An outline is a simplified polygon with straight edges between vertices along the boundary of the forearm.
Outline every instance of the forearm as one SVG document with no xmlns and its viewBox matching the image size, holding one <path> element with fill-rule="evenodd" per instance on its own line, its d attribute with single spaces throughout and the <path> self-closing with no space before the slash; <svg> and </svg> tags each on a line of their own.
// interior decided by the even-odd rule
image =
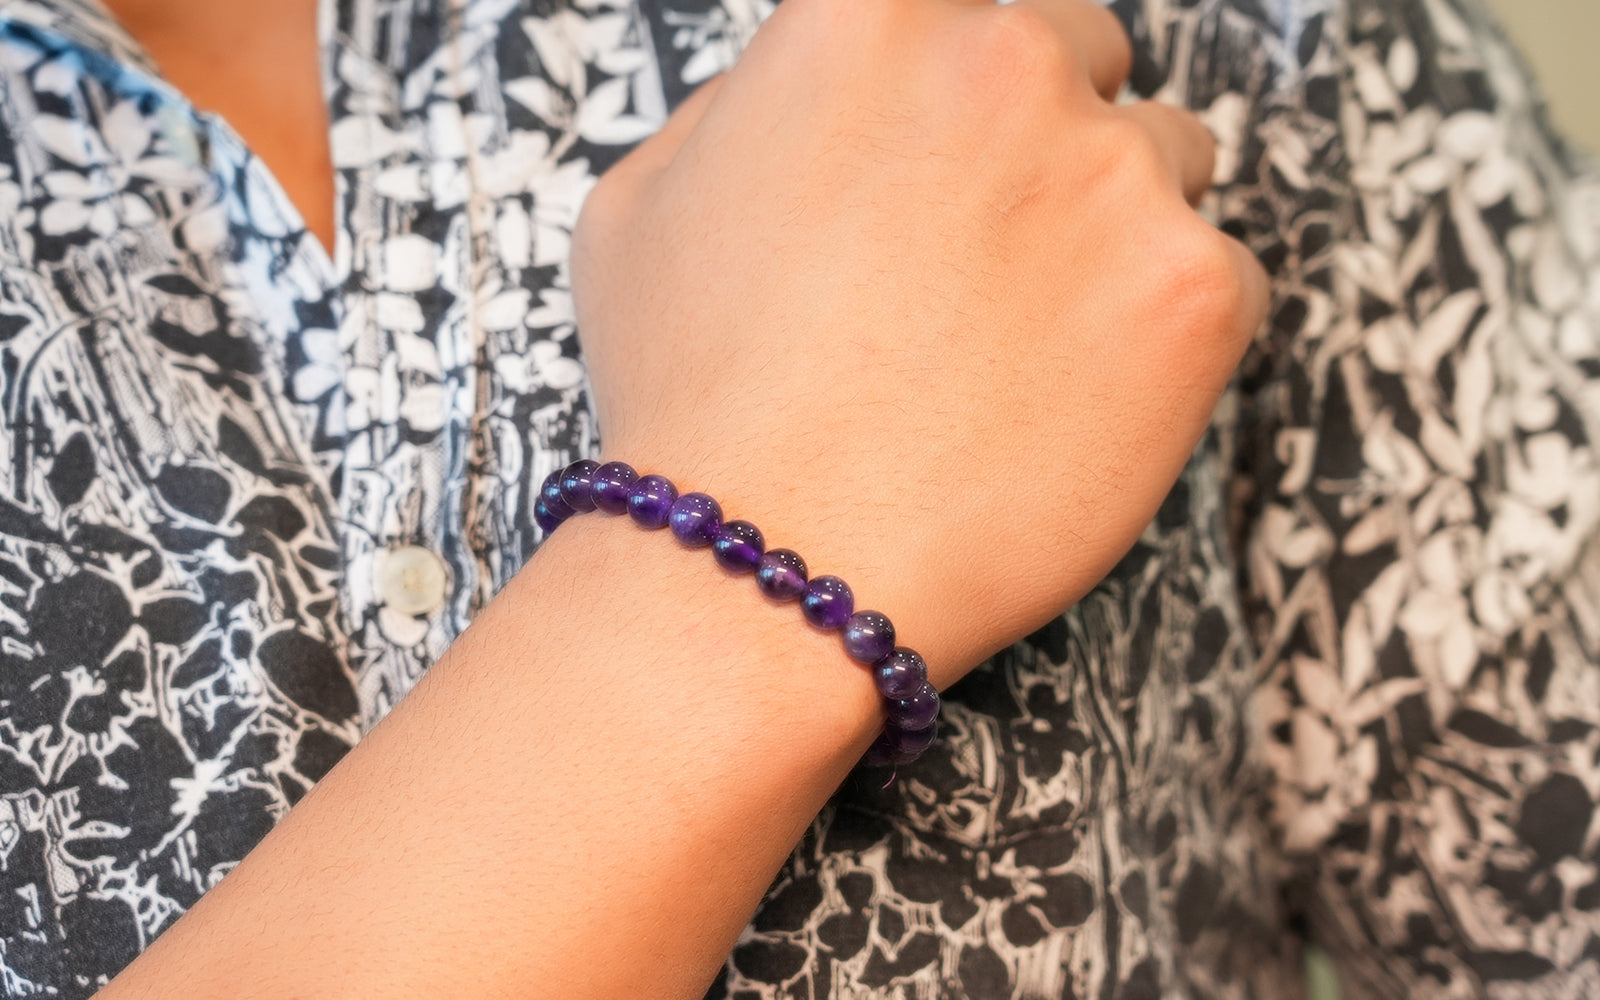
<svg viewBox="0 0 1600 1000">
<path fill-rule="evenodd" d="M 793 606 L 767 605 L 748 578 L 729 578 L 706 556 L 619 520 L 593 515 L 562 528 L 407 699 L 233 872 L 102 994 L 109 1000 L 150 997 L 475 996 L 700 997 L 794 842 L 873 737 L 880 713 L 871 682 L 831 637 L 808 629 Z"/>
<path fill-rule="evenodd" d="M 715 95 L 693 101 L 590 191 L 573 242 L 573 290 L 596 417 L 617 453 L 717 495 L 893 618 L 942 685 L 1079 598 L 1139 536 L 1185 462 L 1268 299 L 1258 264 L 1191 211 L 1211 172 L 1209 138 L 1197 121 L 1153 106 L 1113 107 L 1130 55 L 1114 18 L 1089 3 L 858 5 L 805 0 L 783 4 Z M 221 884 L 114 984 L 109 998 L 429 995 L 698 998 L 803 827 L 869 744 L 881 718 L 872 684 L 832 636 L 807 630 L 793 607 L 766 606 L 748 581 L 726 578 L 701 554 L 596 514 L 567 524 L 420 687 Z"/>
</svg>

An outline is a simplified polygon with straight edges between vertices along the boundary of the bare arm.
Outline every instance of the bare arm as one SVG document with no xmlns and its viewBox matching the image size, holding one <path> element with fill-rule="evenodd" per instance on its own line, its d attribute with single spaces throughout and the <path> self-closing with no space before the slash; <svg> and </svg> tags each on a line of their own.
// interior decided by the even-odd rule
<svg viewBox="0 0 1600 1000">
<path fill-rule="evenodd" d="M 791 846 L 872 737 L 879 711 L 869 681 L 838 652 L 837 641 L 808 631 L 789 608 L 766 606 L 749 581 L 721 576 L 704 553 L 680 550 L 668 535 L 596 517 L 566 525 L 421 684 L 237 869 L 106 991 L 104 997 L 516 996 L 699 997 Z"/>
<path fill-rule="evenodd" d="M 1209 180 L 1210 142 L 1196 121 L 1162 108 L 1112 108 L 1129 53 L 1110 15 L 1080 0 L 1026 0 L 1005 8 L 946 0 L 788 0 L 719 89 L 705 91 L 602 182 L 589 201 L 574 247 L 574 284 L 597 409 L 613 455 L 711 493 L 891 616 L 943 685 L 1083 594 L 1138 536 L 1183 464 L 1264 307 L 1264 281 L 1244 251 L 1201 221 L 1188 205 Z M 880 719 L 870 682 L 837 645 L 671 540 L 595 515 L 565 525 L 418 688 L 238 868 L 107 990 L 106 998 L 444 995 L 698 998 L 792 845 L 871 739 Z"/>
</svg>

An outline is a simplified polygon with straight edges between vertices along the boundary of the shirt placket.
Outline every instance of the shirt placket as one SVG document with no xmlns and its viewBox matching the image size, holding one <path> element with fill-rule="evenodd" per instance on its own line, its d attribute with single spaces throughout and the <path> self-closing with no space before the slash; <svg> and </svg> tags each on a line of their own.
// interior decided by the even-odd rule
<svg viewBox="0 0 1600 1000">
<path fill-rule="evenodd" d="M 434 0 L 351 0 L 339 9 L 328 38 L 330 91 L 341 96 L 331 114 L 333 156 L 340 178 L 341 263 L 347 268 L 341 343 L 347 359 L 347 438 L 341 496 L 346 571 L 344 601 L 352 639 L 363 721 L 375 724 L 445 650 L 467 622 L 454 595 L 471 589 L 476 573 L 466 545 L 460 498 L 478 389 L 471 317 L 471 249 L 464 195 L 468 135 L 451 97 L 450 59 L 437 57 L 455 44 L 450 7 Z M 435 53 L 422 67 L 406 61 L 417 50 Z M 427 36 L 429 45 L 413 45 L 414 36 Z"/>
</svg>

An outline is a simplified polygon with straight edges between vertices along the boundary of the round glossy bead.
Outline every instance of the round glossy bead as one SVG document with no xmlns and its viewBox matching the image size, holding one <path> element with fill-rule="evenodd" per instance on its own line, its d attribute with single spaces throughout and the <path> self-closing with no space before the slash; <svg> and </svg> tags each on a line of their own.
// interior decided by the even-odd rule
<svg viewBox="0 0 1600 1000">
<path fill-rule="evenodd" d="M 621 462 L 611 462 L 603 465 L 595 472 L 591 487 L 591 493 L 596 509 L 611 514 L 622 514 L 628 511 L 628 499 L 632 489 L 639 479 L 638 473 L 628 464 Z"/>
<path fill-rule="evenodd" d="M 599 467 L 597 462 L 587 459 L 582 459 L 569 464 L 562 472 L 560 482 L 560 494 L 566 505 L 576 512 L 588 512 L 596 509 L 592 491 L 594 476 Z"/>
<path fill-rule="evenodd" d="M 932 745 L 937 736 L 937 723 L 933 723 L 923 729 L 909 730 L 892 725 L 886 727 L 883 735 L 887 738 L 891 759 L 897 762 L 908 762 L 917 758 Z"/>
<path fill-rule="evenodd" d="M 663 476 L 651 474 L 641 477 L 634 485 L 628 499 L 628 510 L 633 519 L 642 526 L 653 529 L 667 527 L 671 508 L 678 498 L 677 488 Z"/>
<path fill-rule="evenodd" d="M 533 510 L 534 521 L 547 536 L 563 523 L 565 518 L 551 511 L 542 498 L 535 502 Z"/>
<path fill-rule="evenodd" d="M 718 563 L 730 571 L 741 573 L 754 571 L 762 560 L 765 548 L 764 537 L 756 526 L 747 521 L 735 520 L 723 525 L 714 543 L 713 553 Z"/>
<path fill-rule="evenodd" d="M 802 611 L 807 620 L 814 626 L 825 629 L 838 629 L 844 625 L 854 611 L 853 594 L 846 582 L 835 576 L 827 575 L 810 580 L 802 599 Z"/>
<path fill-rule="evenodd" d="M 861 763 L 866 766 L 873 767 L 884 767 L 895 763 L 895 754 L 897 741 L 890 729 L 886 728 L 878 736 L 863 756 Z"/>
<path fill-rule="evenodd" d="M 927 682 L 927 667 L 921 656 L 914 651 L 902 647 L 895 649 L 891 655 L 874 666 L 874 682 L 879 692 L 885 699 L 894 700 L 909 697 Z"/>
<path fill-rule="evenodd" d="M 669 525 L 676 538 L 687 546 L 698 548 L 713 544 L 722 526 L 722 511 L 717 501 L 705 493 L 693 492 L 681 496 L 673 503 L 669 515 Z"/>
<path fill-rule="evenodd" d="M 868 610 L 856 612 L 850 616 L 844 627 L 843 638 L 846 649 L 851 657 L 864 664 L 875 664 L 894 652 L 895 630 L 889 619 L 880 612 Z"/>
<path fill-rule="evenodd" d="M 939 696 L 931 684 L 924 682 L 907 697 L 888 700 L 889 721 L 895 726 L 904 730 L 922 730 L 933 724 L 937 718 L 940 707 Z"/>
<path fill-rule="evenodd" d="M 565 519 L 574 513 L 573 508 L 565 502 L 561 490 L 561 482 L 562 470 L 556 470 L 547 476 L 540 488 L 540 498 L 550 512 L 560 518 Z"/>
<path fill-rule="evenodd" d="M 806 590 L 808 575 L 805 561 L 796 553 L 787 549 L 777 549 L 765 553 L 762 557 L 756 575 L 758 587 L 764 595 L 775 601 L 785 602 L 799 599 Z"/>
</svg>

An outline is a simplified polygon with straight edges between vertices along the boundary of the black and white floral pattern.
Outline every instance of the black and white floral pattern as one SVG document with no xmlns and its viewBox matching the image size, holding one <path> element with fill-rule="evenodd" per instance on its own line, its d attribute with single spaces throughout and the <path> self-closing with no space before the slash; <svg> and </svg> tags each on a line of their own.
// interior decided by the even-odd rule
<svg viewBox="0 0 1600 1000">
<path fill-rule="evenodd" d="M 1250 245 L 1275 274 L 1276 310 L 1186 473 L 1133 552 L 1089 598 L 949 692 L 945 741 L 889 789 L 851 780 L 798 847 L 712 989 L 714 998 L 1297 997 L 1301 941 L 1329 949 L 1352 997 L 1587 997 L 1600 994 L 1600 552 L 1600 188 L 1593 168 L 1552 136 L 1527 77 L 1475 0 L 1113 0 L 1137 42 L 1134 89 L 1199 110 L 1222 142 L 1211 214 Z M 592 180 L 739 53 L 773 5 L 765 0 L 326 0 L 322 16 L 340 237 L 330 257 L 234 133 L 174 92 L 95 0 L 0 1 L 0 995 L 87 997 L 214 884 L 434 661 L 537 545 L 529 499 L 547 471 L 596 448 L 568 288 L 567 238 Z M 421 615 L 386 598 L 380 563 L 401 546 L 432 552 L 449 584 L 443 606 Z"/>
</svg>

